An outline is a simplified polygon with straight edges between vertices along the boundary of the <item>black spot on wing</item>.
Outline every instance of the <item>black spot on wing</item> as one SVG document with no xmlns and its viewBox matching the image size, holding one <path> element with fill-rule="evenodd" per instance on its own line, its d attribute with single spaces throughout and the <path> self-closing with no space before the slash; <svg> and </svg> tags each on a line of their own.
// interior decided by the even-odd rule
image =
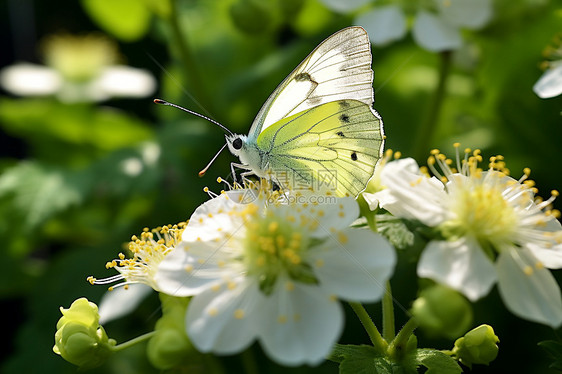
<svg viewBox="0 0 562 374">
<path fill-rule="evenodd" d="M 357 158 L 357 153 L 355 151 L 351 154 L 351 158 L 353 161 L 357 161 L 358 157 Z"/>
<path fill-rule="evenodd" d="M 341 137 L 345 137 L 344 133 L 342 131 L 338 131 L 340 132 L 337 132 L 337 135 Z"/>
<path fill-rule="evenodd" d="M 350 103 L 349 102 L 345 100 L 342 100 L 338 102 L 340 107 L 340 110 L 344 110 L 350 107 Z"/>
<path fill-rule="evenodd" d="M 344 113 L 345 114 L 341 114 L 339 118 L 340 122 L 344 123 L 348 123 L 350 122 L 350 118 L 349 115 L 348 115 Z"/>
<path fill-rule="evenodd" d="M 312 81 L 312 77 L 308 73 L 304 72 L 305 73 L 300 73 L 296 75 L 294 79 L 299 82 L 304 81 Z"/>
</svg>

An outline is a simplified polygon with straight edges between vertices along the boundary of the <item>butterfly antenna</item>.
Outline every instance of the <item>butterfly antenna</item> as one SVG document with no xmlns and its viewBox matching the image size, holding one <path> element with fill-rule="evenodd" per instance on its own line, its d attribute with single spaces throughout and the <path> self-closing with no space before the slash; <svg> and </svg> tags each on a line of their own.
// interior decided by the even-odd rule
<svg viewBox="0 0 562 374">
<path fill-rule="evenodd" d="M 216 159 L 219 155 L 224 149 L 227 145 L 228 144 L 224 144 L 214 157 L 211 160 L 204 169 L 203 169 L 198 173 L 199 177 L 203 177 L 211 165 Z"/>
<path fill-rule="evenodd" d="M 153 102 L 157 104 L 171 106 L 179 109 L 188 113 L 196 116 L 206 120 L 218 126 L 230 135 L 234 135 L 233 134 L 230 130 L 220 123 L 208 117 L 196 112 L 192 111 L 180 106 L 166 101 L 161 99 L 154 99 Z"/>
</svg>

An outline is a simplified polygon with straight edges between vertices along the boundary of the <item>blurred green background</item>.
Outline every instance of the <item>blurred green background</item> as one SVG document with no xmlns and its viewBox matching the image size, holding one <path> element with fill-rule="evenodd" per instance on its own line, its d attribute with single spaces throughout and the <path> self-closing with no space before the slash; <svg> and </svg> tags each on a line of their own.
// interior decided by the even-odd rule
<svg viewBox="0 0 562 374">
<path fill-rule="evenodd" d="M 186 220 L 197 206 L 209 198 L 202 190 L 206 185 L 218 193 L 223 187 L 215 182 L 217 176 L 227 177 L 234 157 L 225 151 L 203 179 L 196 176 L 225 141 L 220 128 L 172 108 L 153 105 L 152 98 L 157 96 L 212 117 L 237 133 L 246 133 L 257 111 L 276 86 L 318 43 L 337 30 L 353 24 L 354 14 L 336 14 L 316 0 L 114 0 L 57 1 L 7 0 L 0 2 L 0 28 L 4 37 L 0 63 L 4 67 L 19 62 L 47 65 L 48 35 L 103 33 L 118 51 L 117 63 L 148 70 L 158 83 L 155 93 L 141 98 L 111 98 L 100 101 L 86 99 L 70 102 L 59 96 L 16 96 L 5 88 L 0 95 L 0 231 L 2 250 L 0 293 L 8 349 L 3 350 L 0 371 L 7 373 L 75 373 L 76 368 L 51 352 L 60 305 L 68 308 L 73 300 L 83 296 L 97 303 L 106 289 L 88 285 L 86 276 L 106 277 L 113 274 L 103 266 L 119 252 L 132 235 L 150 227 Z M 442 55 L 422 50 L 409 36 L 397 43 L 373 48 L 376 98 L 375 107 L 383 117 L 388 147 L 423 161 L 432 147 L 451 153 L 453 142 L 482 150 L 485 157 L 501 153 L 517 179 L 528 166 L 543 196 L 562 186 L 562 161 L 559 156 L 562 138 L 562 98 L 540 99 L 531 89 L 542 73 L 543 50 L 562 29 L 562 7 L 558 1 L 535 0 L 495 0 L 493 21 L 477 32 L 462 31 L 466 46 L 453 53 L 438 116 L 425 128 L 440 75 Z M 549 373 L 549 356 L 535 343 L 557 337 L 550 328 L 521 320 L 508 313 L 495 290 L 475 305 L 475 326 L 484 322 L 492 325 L 500 339 L 500 356 L 488 367 L 473 367 L 477 373 Z M 135 313 L 105 325 L 108 334 L 120 342 L 152 330 L 159 313 L 156 295 L 144 301 Z M 144 344 L 123 352 L 94 373 L 157 373 L 144 356 Z M 392 282 L 397 302 L 407 310 L 416 294 L 415 264 L 404 254 Z M 337 372 L 336 364 L 289 369 L 272 364 L 254 344 L 259 370 L 272 373 Z M 367 336 L 349 310 L 342 343 L 368 343 Z M 421 346 L 449 349 L 453 342 L 418 334 Z M 232 373 L 243 370 L 239 357 L 224 357 L 223 363 Z M 406 322 L 407 315 L 397 306 L 397 324 Z M 379 304 L 368 307 L 376 321 L 380 315 Z"/>
</svg>

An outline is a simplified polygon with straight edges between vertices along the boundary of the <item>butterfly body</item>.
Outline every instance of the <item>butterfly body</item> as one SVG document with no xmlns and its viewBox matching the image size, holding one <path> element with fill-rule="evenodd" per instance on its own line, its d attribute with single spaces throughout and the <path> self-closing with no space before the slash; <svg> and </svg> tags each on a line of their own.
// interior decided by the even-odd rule
<svg viewBox="0 0 562 374">
<path fill-rule="evenodd" d="M 349 27 L 334 34 L 319 45 L 277 88 L 270 96 L 257 115 L 247 136 L 235 134 L 225 136 L 229 150 L 241 160 L 240 167 L 247 169 L 259 177 L 273 179 L 277 184 L 291 188 L 300 187 L 317 190 L 327 187 L 334 189 L 338 196 L 357 196 L 366 186 L 382 153 L 384 138 L 381 118 L 372 107 L 374 99 L 372 84 L 374 74 L 371 68 L 370 42 L 365 30 L 359 27 Z"/>
</svg>

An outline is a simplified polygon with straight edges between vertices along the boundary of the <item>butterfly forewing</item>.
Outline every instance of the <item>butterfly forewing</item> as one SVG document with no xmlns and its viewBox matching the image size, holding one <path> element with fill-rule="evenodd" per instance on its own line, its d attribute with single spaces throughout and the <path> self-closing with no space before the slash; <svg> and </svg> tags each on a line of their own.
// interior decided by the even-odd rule
<svg viewBox="0 0 562 374">
<path fill-rule="evenodd" d="M 364 188 L 373 174 L 375 166 L 381 156 L 383 138 L 381 118 L 368 104 L 354 100 L 340 100 L 321 105 L 290 116 L 270 126 L 260 134 L 257 140 L 258 147 L 262 150 L 274 177 L 281 180 L 281 175 L 286 176 L 285 181 L 293 189 L 298 187 L 317 189 L 321 187 L 334 189 L 339 196 L 357 196 Z"/>
<path fill-rule="evenodd" d="M 249 136 L 254 138 L 268 127 L 284 118 L 325 103 L 335 101 L 348 99 L 361 101 L 371 106 L 373 102 L 373 90 L 372 85 L 374 74 L 371 68 L 372 61 L 369 38 L 365 30 L 360 27 L 349 27 L 336 33 L 322 43 L 282 82 L 270 96 L 259 112 L 250 130 Z"/>
</svg>

